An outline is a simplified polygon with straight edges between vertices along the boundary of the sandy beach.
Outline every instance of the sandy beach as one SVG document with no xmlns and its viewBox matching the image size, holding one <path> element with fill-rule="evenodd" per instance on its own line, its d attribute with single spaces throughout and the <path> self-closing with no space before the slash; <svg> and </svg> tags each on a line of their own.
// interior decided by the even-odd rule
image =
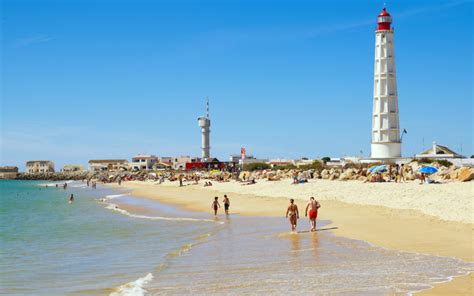
<svg viewBox="0 0 474 296">
<path fill-rule="evenodd" d="M 332 221 L 331 227 L 338 227 L 332 232 L 339 236 L 366 241 L 384 248 L 458 258 L 470 262 L 474 261 L 473 246 L 472 182 L 429 185 L 420 185 L 415 182 L 400 184 L 393 183 L 371 184 L 351 181 L 347 182 L 318 180 L 298 185 L 290 185 L 290 179 L 276 182 L 262 181 L 254 185 L 244 186 L 236 182 L 216 183 L 211 187 L 205 187 L 201 184 L 178 187 L 177 182 L 158 185 L 151 182 L 123 182 L 122 187 L 132 190 L 132 195 L 138 196 L 182 207 L 188 210 L 210 213 L 210 204 L 213 196 L 219 196 L 221 200 L 224 193 L 228 194 L 231 200 L 231 213 L 250 216 L 284 216 L 288 198 L 294 198 L 302 211 L 309 196 L 314 196 L 323 204 L 318 218 Z M 438 284 L 432 289 L 424 291 L 420 295 L 472 295 L 474 282 L 472 274 L 468 276 L 458 277 L 450 282 Z M 299 229 L 308 228 L 306 219 L 300 219 Z"/>
</svg>

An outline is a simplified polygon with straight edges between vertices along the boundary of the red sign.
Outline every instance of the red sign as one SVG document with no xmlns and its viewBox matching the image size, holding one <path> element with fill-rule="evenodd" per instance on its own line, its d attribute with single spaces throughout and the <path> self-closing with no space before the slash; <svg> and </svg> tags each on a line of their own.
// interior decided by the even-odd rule
<svg viewBox="0 0 474 296">
<path fill-rule="evenodd" d="M 243 146 L 241 149 L 241 159 L 245 159 L 246 154 L 246 150 Z"/>
</svg>

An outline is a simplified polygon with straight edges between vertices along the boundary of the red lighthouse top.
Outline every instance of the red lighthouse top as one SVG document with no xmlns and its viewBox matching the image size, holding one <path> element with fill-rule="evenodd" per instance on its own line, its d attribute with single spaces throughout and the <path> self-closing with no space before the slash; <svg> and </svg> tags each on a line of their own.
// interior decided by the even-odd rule
<svg viewBox="0 0 474 296">
<path fill-rule="evenodd" d="M 378 27 L 377 25 L 377 30 L 390 30 L 391 28 L 392 18 L 388 12 L 387 13 L 385 6 L 379 15 L 378 15 L 377 19 Z"/>
</svg>

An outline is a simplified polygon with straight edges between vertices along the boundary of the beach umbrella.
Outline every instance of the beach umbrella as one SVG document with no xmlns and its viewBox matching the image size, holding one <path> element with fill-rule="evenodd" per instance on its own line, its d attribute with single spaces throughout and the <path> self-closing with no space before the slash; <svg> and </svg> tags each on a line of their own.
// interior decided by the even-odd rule
<svg viewBox="0 0 474 296">
<path fill-rule="evenodd" d="M 424 166 L 419 169 L 419 171 L 420 173 L 431 174 L 438 172 L 438 169 L 434 167 L 430 166 Z"/>
<path fill-rule="evenodd" d="M 387 170 L 386 165 L 379 165 L 377 166 L 376 166 L 369 168 L 369 172 L 373 174 L 375 173 L 384 172 Z"/>
</svg>

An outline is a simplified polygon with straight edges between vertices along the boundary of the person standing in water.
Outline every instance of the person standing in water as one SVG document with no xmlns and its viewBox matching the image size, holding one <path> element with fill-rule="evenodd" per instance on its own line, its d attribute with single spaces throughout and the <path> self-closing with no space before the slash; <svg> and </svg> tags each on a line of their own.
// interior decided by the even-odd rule
<svg viewBox="0 0 474 296">
<path fill-rule="evenodd" d="M 291 229 L 294 233 L 296 231 L 297 223 L 297 219 L 299 219 L 299 213 L 297 205 L 294 203 L 294 199 L 290 199 L 290 203 L 287 208 L 286 217 L 287 219 L 288 217 L 291 225 Z"/>
<path fill-rule="evenodd" d="M 214 211 L 214 215 L 217 216 L 217 212 L 219 207 L 220 209 L 220 205 L 218 201 L 218 197 L 215 197 L 213 202 L 211 206 L 211 207 Z"/>
<path fill-rule="evenodd" d="M 69 202 L 70 204 L 74 202 L 74 198 L 73 194 L 71 194 L 69 200 Z"/>
<path fill-rule="evenodd" d="M 311 197 L 306 207 L 305 216 L 309 216 L 310 223 L 311 227 L 311 232 L 316 231 L 316 221 L 318 213 L 318 209 L 321 207 L 318 201 L 316 201 L 314 197 Z"/>
<path fill-rule="evenodd" d="M 230 205 L 230 201 L 228 197 L 226 196 L 228 195 L 224 195 L 223 204 L 224 202 L 224 207 L 226 215 L 229 215 L 229 212 L 228 212 Z"/>
</svg>

